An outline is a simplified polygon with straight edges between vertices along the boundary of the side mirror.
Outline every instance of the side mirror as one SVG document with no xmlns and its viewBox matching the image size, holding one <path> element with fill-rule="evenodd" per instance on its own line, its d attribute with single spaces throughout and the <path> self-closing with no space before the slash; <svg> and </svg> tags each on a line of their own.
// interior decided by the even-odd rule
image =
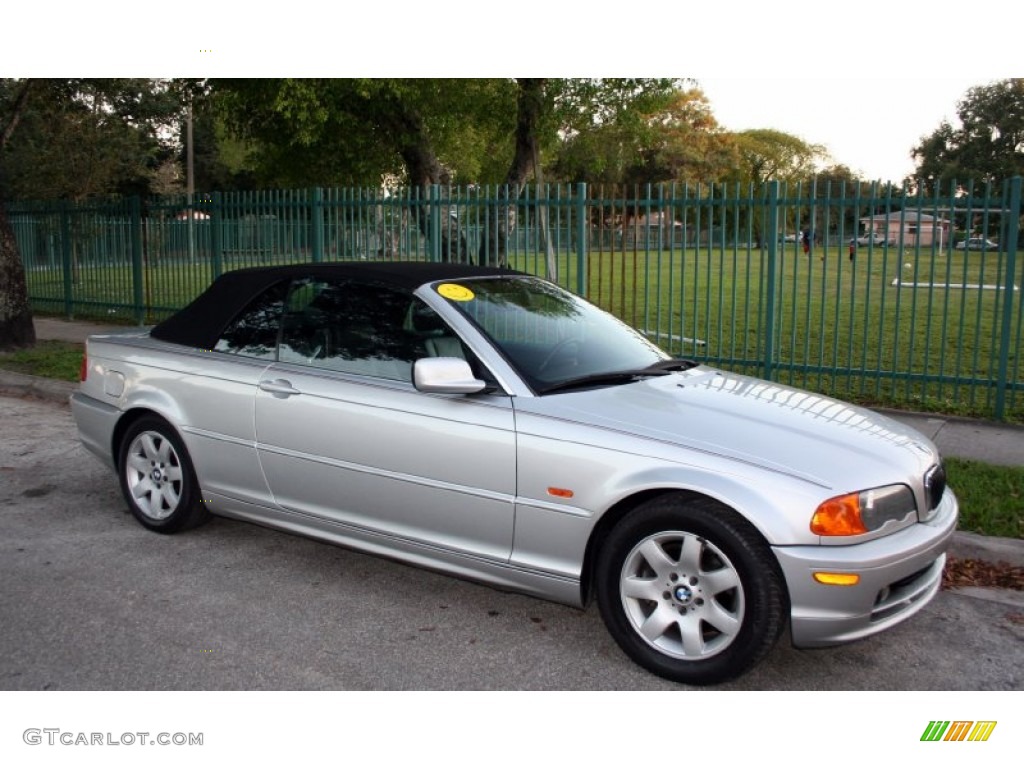
<svg viewBox="0 0 1024 768">
<path fill-rule="evenodd" d="M 473 394 L 483 391 L 487 386 L 486 382 L 475 378 L 467 361 L 463 359 L 451 357 L 434 357 L 415 360 L 413 367 L 413 384 L 419 390 L 427 393 L 450 394 Z"/>
</svg>

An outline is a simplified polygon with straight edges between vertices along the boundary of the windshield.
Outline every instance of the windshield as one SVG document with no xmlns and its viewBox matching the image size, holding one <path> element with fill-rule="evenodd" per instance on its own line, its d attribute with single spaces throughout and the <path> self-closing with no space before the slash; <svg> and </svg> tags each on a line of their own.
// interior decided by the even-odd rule
<svg viewBox="0 0 1024 768">
<path fill-rule="evenodd" d="M 534 277 L 499 277 L 474 279 L 434 285 L 434 290 L 460 312 L 477 324 L 535 391 L 544 392 L 572 380 L 612 373 L 641 370 L 665 360 L 670 357 L 638 332 L 597 307 L 549 282 Z"/>
</svg>

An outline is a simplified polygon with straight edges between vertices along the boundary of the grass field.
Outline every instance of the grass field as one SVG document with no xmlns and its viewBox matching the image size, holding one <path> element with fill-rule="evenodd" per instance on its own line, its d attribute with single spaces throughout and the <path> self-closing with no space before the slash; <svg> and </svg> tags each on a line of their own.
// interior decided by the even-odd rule
<svg viewBox="0 0 1024 768">
<path fill-rule="evenodd" d="M 586 292 L 589 299 L 645 332 L 668 351 L 746 373 L 764 375 L 771 344 L 771 376 L 776 380 L 862 403 L 992 418 L 1000 363 L 1005 291 L 993 288 L 1005 282 L 1006 254 L 860 247 L 852 262 L 846 248 L 815 248 L 809 258 L 793 243 L 778 247 L 772 314 L 769 321 L 769 272 L 766 252 L 746 246 L 665 250 L 592 251 L 586 259 Z M 111 266 L 79 265 L 70 276 L 73 315 L 123 322 L 155 322 L 197 295 L 213 278 L 210 262 L 181 260 L 149 262 L 136 286 L 129 264 Z M 1024 423 L 1024 368 L 1021 293 L 1016 290 L 1010 326 L 1005 419 Z M 35 269 L 28 273 L 30 293 L 37 310 L 62 314 L 66 276 L 59 270 Z M 557 253 L 559 282 L 576 291 L 578 265 L 575 253 Z M 541 253 L 512 255 L 512 267 L 542 274 L 546 271 Z M 225 264 L 225 268 L 272 261 L 266 254 L 242 256 Z M 280 255 L 273 262 L 305 261 L 305 254 Z M 1023 282 L 1024 254 L 1018 254 L 1016 286 Z M 134 308 L 135 290 L 141 294 L 143 310 Z"/>
<path fill-rule="evenodd" d="M 77 343 L 58 341 L 40 341 L 33 348 L 0 354 L 0 369 L 42 377 L 75 382 L 79 380 L 80 369 L 84 345 Z"/>
<path fill-rule="evenodd" d="M 896 405 L 963 415 L 992 416 L 999 363 L 1004 291 L 985 288 L 957 288 L 952 285 L 995 285 L 1005 280 L 1005 256 L 996 253 L 940 254 L 861 247 L 851 263 L 846 249 L 816 249 L 809 258 L 791 244 L 778 254 L 772 323 L 773 379 L 864 403 Z M 762 376 L 768 339 L 768 268 L 761 251 L 746 248 L 650 253 L 591 253 L 588 262 L 588 298 L 634 326 L 648 331 L 666 350 Z M 1015 291 L 1007 365 L 1009 381 L 1024 388 L 1020 291 Z M 1007 419 L 1024 420 L 1024 389 L 1008 396 Z M 561 283 L 576 288 L 576 260 L 564 259 Z M 1024 262 L 1018 259 L 1018 287 Z M 909 281 L 926 287 L 905 287 Z"/>
<path fill-rule="evenodd" d="M 944 461 L 947 470 L 949 485 L 956 493 L 961 507 L 961 516 L 958 529 L 989 535 L 1024 539 L 1024 467 L 1000 467 L 980 462 L 946 457 Z"/>
</svg>

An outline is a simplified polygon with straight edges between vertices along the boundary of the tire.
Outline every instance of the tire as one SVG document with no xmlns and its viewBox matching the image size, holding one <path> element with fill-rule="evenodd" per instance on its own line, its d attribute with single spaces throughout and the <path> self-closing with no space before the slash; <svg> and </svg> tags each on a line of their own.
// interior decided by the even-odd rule
<svg viewBox="0 0 1024 768">
<path fill-rule="evenodd" d="M 118 470 L 122 492 L 132 514 L 144 526 L 152 531 L 169 534 L 195 527 L 205 523 L 211 515 L 201 502 L 198 482 L 190 459 L 181 439 L 171 425 L 159 417 L 145 416 L 132 423 L 123 438 L 119 451 Z"/>
<path fill-rule="evenodd" d="M 787 598 L 777 561 L 757 531 L 736 512 L 711 499 L 671 494 L 641 504 L 618 523 L 606 539 L 597 559 L 596 592 L 601 615 L 612 637 L 637 664 L 664 678 L 689 685 L 713 685 L 734 678 L 749 670 L 773 648 L 784 628 L 788 614 Z"/>
</svg>

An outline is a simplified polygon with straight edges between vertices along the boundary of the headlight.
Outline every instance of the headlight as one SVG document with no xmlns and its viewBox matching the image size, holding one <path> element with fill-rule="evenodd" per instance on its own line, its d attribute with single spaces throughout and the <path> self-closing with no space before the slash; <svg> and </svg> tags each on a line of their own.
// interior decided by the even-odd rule
<svg viewBox="0 0 1024 768">
<path fill-rule="evenodd" d="M 862 534 L 881 529 L 888 521 L 902 521 L 909 515 L 916 514 L 916 505 L 910 488 L 904 485 L 891 485 L 833 498 L 825 501 L 815 511 L 810 526 L 812 532 L 821 536 L 848 536 Z"/>
</svg>

